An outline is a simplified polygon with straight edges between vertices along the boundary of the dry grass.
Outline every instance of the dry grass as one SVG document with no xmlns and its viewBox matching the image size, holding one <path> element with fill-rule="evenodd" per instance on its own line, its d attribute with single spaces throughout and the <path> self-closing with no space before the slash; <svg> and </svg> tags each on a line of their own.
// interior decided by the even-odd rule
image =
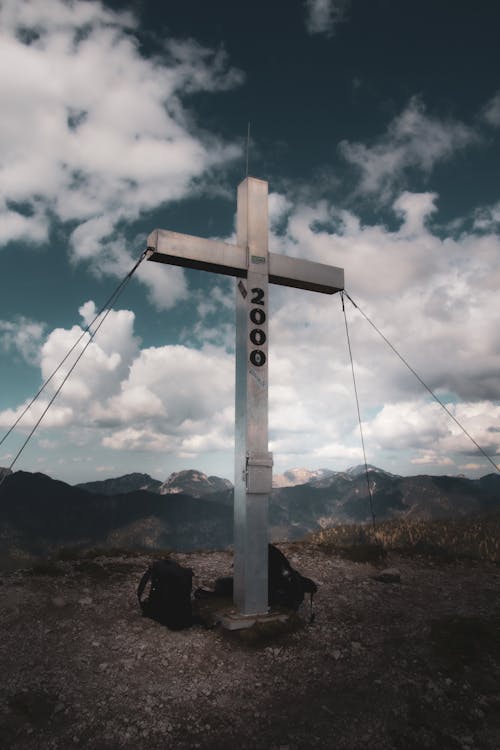
<svg viewBox="0 0 500 750">
<path fill-rule="evenodd" d="M 135 557 L 137 557 L 141 552 L 124 548 L 110 547 L 97 547 L 93 548 L 73 547 L 62 547 L 57 551 L 56 556 L 57 560 L 70 562 L 82 560 L 91 560 L 97 558 Z M 161 551 L 157 554 L 164 554 L 164 551 Z"/>
<path fill-rule="evenodd" d="M 403 554 L 417 554 L 445 559 L 474 559 L 500 563 L 500 515 L 496 514 L 482 517 L 450 520 L 423 521 L 419 520 L 393 520 L 380 523 L 376 527 L 356 525 L 341 525 L 323 530 L 311 537 L 310 541 L 325 551 L 347 557 L 352 560 L 371 561 L 369 557 L 377 547 L 386 553 L 391 551 Z"/>
</svg>

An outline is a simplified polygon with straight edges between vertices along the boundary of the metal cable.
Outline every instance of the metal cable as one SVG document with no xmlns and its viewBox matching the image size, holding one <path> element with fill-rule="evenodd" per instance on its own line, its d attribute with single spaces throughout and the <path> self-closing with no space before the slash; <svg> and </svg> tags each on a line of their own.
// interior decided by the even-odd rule
<svg viewBox="0 0 500 750">
<path fill-rule="evenodd" d="M 107 317 L 111 311 L 114 304 L 120 296 L 132 276 L 146 255 L 146 251 L 144 251 L 134 266 L 127 274 L 90 323 L 67 353 L 63 359 L 42 386 L 37 393 L 0 442 L 0 446 L 16 426 L 24 415 L 33 404 L 67 359 L 84 336 L 89 332 L 89 339 L 68 371 L 47 405 L 9 466 L 0 478 L 0 486 L 10 472 L 41 422 L 58 395 L 67 380 Z M 105 309 L 106 311 L 96 327 L 94 331 L 89 330 Z"/>
<path fill-rule="evenodd" d="M 376 525 L 373 503 L 373 495 L 369 480 L 369 476 L 364 439 L 357 387 L 354 368 L 352 352 L 349 332 L 344 302 L 344 292 L 342 290 L 340 294 L 342 304 L 348 348 L 352 375 L 355 397 L 358 417 L 358 421 L 364 460 L 365 472 L 372 522 L 375 531 Z"/>
<path fill-rule="evenodd" d="M 141 257 L 134 267 L 121 282 L 120 284 L 96 314 L 92 321 L 86 327 L 62 360 L 42 385 L 35 395 L 24 409 L 10 428 L 0 440 L 0 447 L 14 429 L 54 377 L 76 347 L 105 309 L 114 304 L 122 289 L 136 269 L 143 258 L 143 253 Z"/>
<path fill-rule="evenodd" d="M 448 415 L 495 469 L 500 474 L 500 468 L 470 434 L 466 429 L 428 385 L 424 381 L 414 369 L 396 349 L 392 344 L 356 303 L 352 299 L 344 290 L 343 294 L 347 297 L 352 304 L 372 327 L 381 337 L 403 363 L 417 379 L 433 398 L 444 410 Z"/>
</svg>

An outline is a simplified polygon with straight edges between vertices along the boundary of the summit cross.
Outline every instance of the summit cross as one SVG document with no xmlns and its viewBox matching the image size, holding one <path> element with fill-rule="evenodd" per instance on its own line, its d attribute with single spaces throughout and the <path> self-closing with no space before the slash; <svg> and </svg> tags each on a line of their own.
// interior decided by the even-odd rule
<svg viewBox="0 0 500 750">
<path fill-rule="evenodd" d="M 268 500 L 272 487 L 272 455 L 268 449 L 268 283 L 331 294 L 344 289 L 344 270 L 319 263 L 269 252 L 268 247 L 268 182 L 247 176 L 238 186 L 237 201 L 237 244 L 233 245 L 220 241 L 201 238 L 159 229 L 152 232 L 147 239 L 147 260 L 213 272 L 236 277 L 236 377 L 235 402 L 234 543 L 234 606 L 242 617 L 268 614 Z"/>
</svg>

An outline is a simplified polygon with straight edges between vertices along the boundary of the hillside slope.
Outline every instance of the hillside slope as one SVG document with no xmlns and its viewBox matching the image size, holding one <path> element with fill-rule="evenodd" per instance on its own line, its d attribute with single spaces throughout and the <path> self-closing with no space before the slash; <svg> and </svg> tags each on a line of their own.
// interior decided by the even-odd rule
<svg viewBox="0 0 500 750">
<path fill-rule="evenodd" d="M 36 555 L 46 555 L 60 547 L 73 546 L 90 547 L 111 545 L 142 549 L 162 548 L 188 550 L 199 548 L 224 548 L 232 541 L 232 509 L 213 497 L 210 503 L 182 494 L 162 496 L 144 491 L 109 496 L 90 493 L 44 475 L 16 472 L 4 480 L 0 495 L 1 556 L 6 557 L 11 549 Z"/>
</svg>

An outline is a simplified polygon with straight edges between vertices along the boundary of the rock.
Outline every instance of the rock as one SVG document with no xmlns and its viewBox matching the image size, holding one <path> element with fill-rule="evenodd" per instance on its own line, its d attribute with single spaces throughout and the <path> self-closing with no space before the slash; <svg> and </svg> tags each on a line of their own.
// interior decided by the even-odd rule
<svg viewBox="0 0 500 750">
<path fill-rule="evenodd" d="M 63 608 L 67 603 L 65 599 L 61 596 L 55 596 L 51 598 L 51 603 L 54 607 L 59 608 Z"/>
<path fill-rule="evenodd" d="M 379 575 L 373 576 L 373 579 L 380 582 L 389 583 L 400 583 L 401 577 L 399 570 L 395 568 L 388 568 L 383 570 Z"/>
</svg>

